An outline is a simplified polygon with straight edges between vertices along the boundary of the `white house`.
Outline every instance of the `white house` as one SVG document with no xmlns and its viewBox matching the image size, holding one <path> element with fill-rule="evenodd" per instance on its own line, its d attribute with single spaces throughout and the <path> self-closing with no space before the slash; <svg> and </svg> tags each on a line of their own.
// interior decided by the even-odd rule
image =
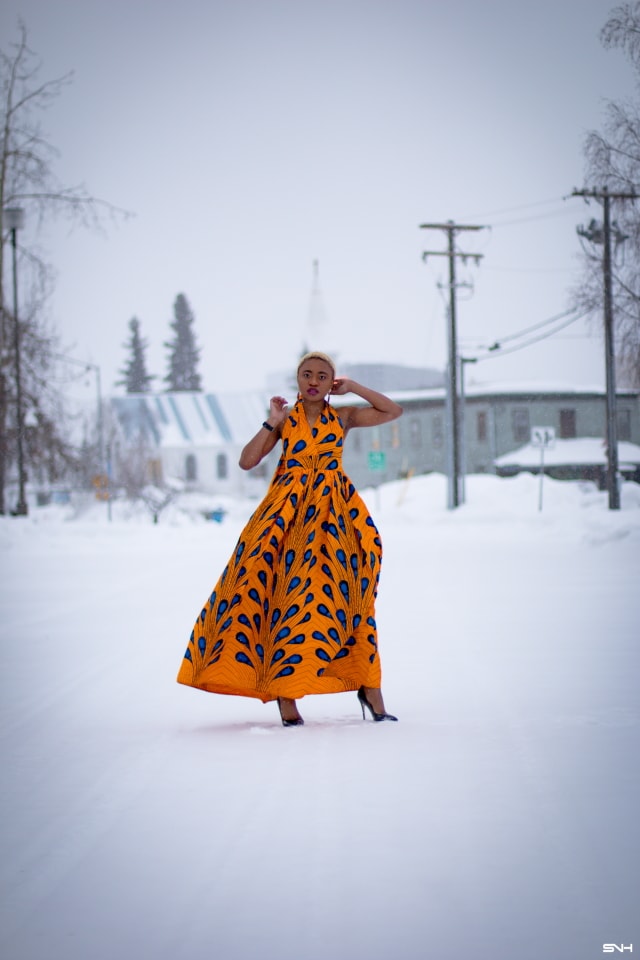
<svg viewBox="0 0 640 960">
<path fill-rule="evenodd" d="M 277 461 L 277 451 L 254 470 L 247 472 L 240 469 L 238 461 L 242 448 L 258 429 L 268 413 L 269 397 L 262 393 L 217 394 L 193 392 L 130 395 L 111 399 L 110 404 L 117 428 L 118 439 L 114 459 L 116 464 L 134 456 L 142 461 L 148 482 L 159 484 L 175 479 L 184 483 L 186 487 L 210 493 L 261 497 Z"/>
</svg>

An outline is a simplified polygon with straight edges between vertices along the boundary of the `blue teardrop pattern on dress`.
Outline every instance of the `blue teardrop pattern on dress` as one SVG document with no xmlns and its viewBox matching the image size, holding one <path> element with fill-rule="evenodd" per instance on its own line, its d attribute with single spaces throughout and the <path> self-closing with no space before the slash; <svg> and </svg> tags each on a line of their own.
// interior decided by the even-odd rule
<svg viewBox="0 0 640 960">
<path fill-rule="evenodd" d="M 217 662 L 220 658 L 224 642 L 221 638 L 214 645 L 212 651 L 212 657 L 207 662 L 207 667 Z"/>
<path fill-rule="evenodd" d="M 235 655 L 236 661 L 250 667 L 255 671 L 254 665 L 250 658 L 242 651 L 238 651 Z"/>
<path fill-rule="evenodd" d="M 361 613 L 369 611 L 379 575 L 379 557 L 373 549 L 362 554 L 362 523 L 376 531 L 375 546 L 380 549 L 378 532 L 362 501 L 348 502 L 357 496 L 353 485 L 340 471 L 339 457 L 332 455 L 342 448 L 342 423 L 329 407 L 327 416 L 320 417 L 321 423 L 341 426 L 325 434 L 315 426 L 310 432 L 317 446 L 317 467 L 307 469 L 314 448 L 305 440 L 298 438 L 292 447 L 284 430 L 282 454 L 272 488 L 275 497 L 267 497 L 256 513 L 254 528 L 247 525 L 236 547 L 233 558 L 210 597 L 205 619 L 209 650 L 207 666 L 217 663 L 227 646 L 225 639 L 236 646 L 231 652 L 237 662 L 252 669 L 261 684 L 293 675 L 305 656 L 304 644 L 312 638 L 323 646 L 309 649 L 326 664 L 353 656 L 361 643 L 369 641 L 374 651 L 367 659 L 372 662 L 377 650 L 375 623 L 367 635 L 360 632 Z M 313 616 L 327 621 L 326 633 L 307 628 Z M 284 645 L 298 646 L 301 652 L 285 659 Z M 304 535 L 291 541 L 282 540 L 290 529 Z M 184 656 L 194 663 L 193 645 Z M 296 454 L 305 456 L 302 473 Z M 221 635 L 207 629 L 212 622 Z M 288 422 L 295 424 L 296 418 L 289 416 Z M 251 613 L 252 604 L 260 610 Z M 234 630 L 234 623 L 245 628 Z M 197 652 L 206 657 L 200 646 Z"/>
</svg>

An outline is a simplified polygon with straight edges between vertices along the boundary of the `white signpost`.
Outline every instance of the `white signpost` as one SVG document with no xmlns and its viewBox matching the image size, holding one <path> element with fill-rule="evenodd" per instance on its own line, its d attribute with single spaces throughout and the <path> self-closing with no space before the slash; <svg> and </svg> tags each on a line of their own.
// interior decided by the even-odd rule
<svg viewBox="0 0 640 960">
<path fill-rule="evenodd" d="M 533 427 L 531 431 L 531 445 L 535 447 L 539 447 L 541 456 L 540 463 L 539 505 L 538 506 L 539 511 L 542 511 L 543 497 L 544 459 L 544 455 L 545 449 L 550 448 L 555 444 L 555 429 L 552 427 L 545 427 Z"/>
</svg>

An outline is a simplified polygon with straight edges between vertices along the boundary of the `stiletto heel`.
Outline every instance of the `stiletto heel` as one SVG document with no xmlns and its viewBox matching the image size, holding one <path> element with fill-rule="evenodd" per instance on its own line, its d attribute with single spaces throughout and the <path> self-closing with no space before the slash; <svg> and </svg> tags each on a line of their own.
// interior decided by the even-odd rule
<svg viewBox="0 0 640 960">
<path fill-rule="evenodd" d="M 300 726 L 304 725 L 304 721 L 302 717 L 298 715 L 297 717 L 291 718 L 285 718 L 283 714 L 282 709 L 281 698 L 278 696 L 277 701 L 283 727 L 296 726 Z"/>
<path fill-rule="evenodd" d="M 371 714 L 372 720 L 378 722 L 387 720 L 390 721 L 396 721 L 399 719 L 395 716 L 387 713 L 377 713 L 373 708 L 371 704 L 368 700 L 363 686 L 361 686 L 358 691 L 357 696 L 362 709 L 363 721 L 365 718 L 365 705 Z"/>
</svg>

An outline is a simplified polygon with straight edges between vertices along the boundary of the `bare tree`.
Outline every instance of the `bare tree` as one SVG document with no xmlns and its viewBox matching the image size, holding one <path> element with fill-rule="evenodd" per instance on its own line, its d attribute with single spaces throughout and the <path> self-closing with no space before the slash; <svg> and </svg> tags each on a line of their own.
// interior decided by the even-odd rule
<svg viewBox="0 0 640 960">
<path fill-rule="evenodd" d="M 10 413 L 15 397 L 13 339 L 9 334 L 14 326 L 13 308 L 6 294 L 5 273 L 5 242 L 9 236 L 6 213 L 13 208 L 21 208 L 39 222 L 48 214 L 61 214 L 84 226 L 99 226 L 106 215 L 126 215 L 111 205 L 92 196 L 83 184 L 69 187 L 60 183 L 55 174 L 53 164 L 57 153 L 42 131 L 41 115 L 72 80 L 71 73 L 53 80 L 39 82 L 40 65 L 27 45 L 27 28 L 20 22 L 17 42 L 10 44 L 8 52 L 0 50 L 0 247 L 0 513 L 4 513 L 6 472 L 12 454 Z M 50 273 L 45 263 L 21 247 L 19 251 L 21 279 L 28 269 L 30 283 L 20 285 L 33 291 L 31 302 L 20 309 L 20 338 L 25 344 L 25 357 L 33 360 L 32 390 L 25 391 L 26 419 L 37 422 L 47 404 L 40 404 L 40 411 L 28 416 L 28 403 L 33 408 L 38 386 L 43 384 L 47 356 L 58 348 L 54 337 L 45 338 L 40 320 L 43 303 L 50 288 Z M 54 415 L 46 432 L 52 449 L 62 447 L 58 420 Z M 28 445 L 24 436 L 26 455 L 32 458 L 36 449 L 41 450 L 40 443 Z M 29 342 L 39 348 L 29 352 Z"/>
<path fill-rule="evenodd" d="M 596 192 L 606 187 L 610 193 L 640 193 L 640 61 L 640 1 L 634 0 L 613 9 L 600 34 L 603 45 L 608 48 L 618 48 L 626 55 L 635 73 L 636 95 L 624 101 L 607 103 L 602 131 L 589 132 L 585 143 L 586 181 Z M 640 386 L 640 208 L 637 201 L 611 199 L 613 254 L 613 287 L 619 377 L 630 385 Z M 587 240 L 583 244 L 585 267 L 583 282 L 575 292 L 576 303 L 582 310 L 592 312 L 601 311 L 603 298 L 602 265 L 603 250 L 600 223 L 594 217 L 583 234 Z"/>
<path fill-rule="evenodd" d="M 22 388 L 24 408 L 28 411 L 23 430 L 23 443 L 26 462 L 42 482 L 56 482 L 70 471 L 76 472 L 78 468 L 78 451 L 66 438 L 63 426 L 70 420 L 59 388 L 56 362 L 58 339 L 45 325 L 36 302 L 20 321 Z M 18 424 L 15 415 L 16 408 L 15 381 L 8 375 L 5 379 L 7 404 L 5 423 L 5 442 L 9 461 L 15 460 L 16 454 Z M 12 345 L 8 343 L 5 356 L 12 371 L 14 364 Z"/>
</svg>

